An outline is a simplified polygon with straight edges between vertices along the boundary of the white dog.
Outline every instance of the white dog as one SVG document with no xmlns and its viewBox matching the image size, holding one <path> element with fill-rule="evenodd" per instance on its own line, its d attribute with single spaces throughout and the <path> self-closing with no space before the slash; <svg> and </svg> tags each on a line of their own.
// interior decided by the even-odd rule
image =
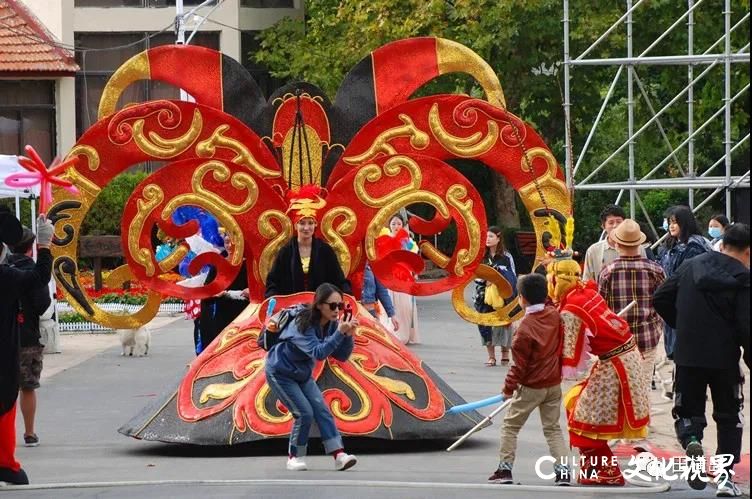
<svg viewBox="0 0 752 499">
<path fill-rule="evenodd" d="M 121 356 L 135 356 L 139 357 L 148 355 L 151 337 L 151 332 L 147 327 L 143 326 L 137 329 L 119 329 L 118 331 L 123 350 Z"/>
</svg>

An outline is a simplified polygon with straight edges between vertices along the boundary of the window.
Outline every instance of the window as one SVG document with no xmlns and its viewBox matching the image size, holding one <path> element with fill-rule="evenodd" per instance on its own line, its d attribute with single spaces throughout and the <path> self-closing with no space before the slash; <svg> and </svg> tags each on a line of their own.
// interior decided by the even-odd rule
<svg viewBox="0 0 752 499">
<path fill-rule="evenodd" d="M 243 65 L 251 74 L 254 79 L 258 84 L 267 99 L 276 90 L 287 82 L 273 77 L 265 67 L 255 62 L 251 55 L 261 47 L 256 38 L 258 31 L 243 31 L 241 34 L 241 56 Z"/>
<path fill-rule="evenodd" d="M 55 103 L 55 82 L 50 80 L 0 80 L 0 154 L 18 155 L 23 154 L 23 148 L 28 144 L 34 147 L 44 161 L 49 164 L 56 152 Z"/>
<path fill-rule="evenodd" d="M 76 76 L 76 106 L 78 110 L 76 120 L 77 136 L 97 121 L 98 105 L 104 88 L 111 75 L 129 58 L 149 48 L 174 43 L 176 37 L 171 33 L 163 33 L 146 39 L 148 32 L 102 34 L 98 33 L 78 33 L 75 37 L 76 46 L 91 48 L 124 47 L 110 50 L 86 53 L 76 52 L 77 62 L 81 69 Z M 158 81 L 139 81 L 129 86 L 121 97 L 118 105 L 119 109 L 126 104 L 155 99 L 179 99 L 179 89 Z M 219 34 L 215 32 L 198 32 L 192 40 L 190 44 L 203 46 L 218 50 L 219 46 Z"/>
<path fill-rule="evenodd" d="M 112 74 L 129 58 L 149 48 L 175 43 L 175 36 L 170 32 L 158 34 L 147 39 L 148 33 L 140 32 L 130 33 L 76 33 L 74 40 L 77 47 L 96 48 L 121 47 L 110 50 L 94 52 L 76 52 L 76 59 L 81 69 L 76 75 L 76 125 L 77 137 L 81 136 L 84 131 L 97 121 L 99 102 L 104 88 Z M 178 99 L 180 95 L 179 89 L 163 82 L 143 80 L 133 83 L 123 92 L 118 103 L 118 109 L 126 105 L 156 99 Z M 219 32 L 197 32 L 190 44 L 203 46 L 219 50 Z"/>
<path fill-rule="evenodd" d="M 294 8 L 294 0 L 241 0 L 240 4 L 241 7 L 264 8 Z"/>
</svg>

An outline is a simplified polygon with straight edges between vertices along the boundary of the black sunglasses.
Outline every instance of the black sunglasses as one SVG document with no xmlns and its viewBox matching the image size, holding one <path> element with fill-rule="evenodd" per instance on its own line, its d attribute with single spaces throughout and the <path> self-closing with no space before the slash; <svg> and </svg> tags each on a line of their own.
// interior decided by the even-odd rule
<svg viewBox="0 0 752 499">
<path fill-rule="evenodd" d="M 345 306 L 343 302 L 324 302 L 324 304 L 328 305 L 331 311 L 339 310 L 343 310 Z"/>
</svg>

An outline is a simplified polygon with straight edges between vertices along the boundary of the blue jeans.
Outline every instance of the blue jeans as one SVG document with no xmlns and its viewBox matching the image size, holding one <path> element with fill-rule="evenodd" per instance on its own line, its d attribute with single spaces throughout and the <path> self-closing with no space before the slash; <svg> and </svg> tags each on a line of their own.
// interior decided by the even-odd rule
<svg viewBox="0 0 752 499">
<path fill-rule="evenodd" d="M 307 446 L 311 425 L 315 421 L 319 429 L 325 452 L 329 454 L 343 448 L 342 437 L 336 427 L 335 421 L 324 401 L 321 392 L 314 379 L 310 378 L 304 382 L 299 382 L 287 377 L 272 373 L 266 370 L 266 379 L 274 395 L 288 408 L 294 419 L 289 442 L 289 456 L 305 457 L 307 450 Z"/>
<path fill-rule="evenodd" d="M 664 323 L 664 346 L 666 354 L 668 359 L 673 359 L 673 354 L 676 341 L 676 330 Z"/>
</svg>

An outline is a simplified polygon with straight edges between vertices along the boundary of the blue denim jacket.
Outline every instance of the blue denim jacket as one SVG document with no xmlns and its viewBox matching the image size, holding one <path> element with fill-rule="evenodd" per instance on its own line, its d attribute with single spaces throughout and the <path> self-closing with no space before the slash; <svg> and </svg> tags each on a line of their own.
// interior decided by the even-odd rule
<svg viewBox="0 0 752 499">
<path fill-rule="evenodd" d="M 364 269 L 364 276 L 361 300 L 362 304 L 374 304 L 378 300 L 383 306 L 388 317 L 393 317 L 395 314 L 395 309 L 387 288 L 384 287 L 375 277 L 372 270 L 367 263 Z"/>
<path fill-rule="evenodd" d="M 354 345 L 353 338 L 345 336 L 337 330 L 338 321 L 329 322 L 324 332 L 318 324 L 300 332 L 294 316 L 287 327 L 282 331 L 279 342 L 268 353 L 266 359 L 266 370 L 278 375 L 290 378 L 300 382 L 308 380 L 311 376 L 316 361 L 323 360 L 330 356 L 341 361 L 346 361 L 352 352 Z"/>
</svg>

